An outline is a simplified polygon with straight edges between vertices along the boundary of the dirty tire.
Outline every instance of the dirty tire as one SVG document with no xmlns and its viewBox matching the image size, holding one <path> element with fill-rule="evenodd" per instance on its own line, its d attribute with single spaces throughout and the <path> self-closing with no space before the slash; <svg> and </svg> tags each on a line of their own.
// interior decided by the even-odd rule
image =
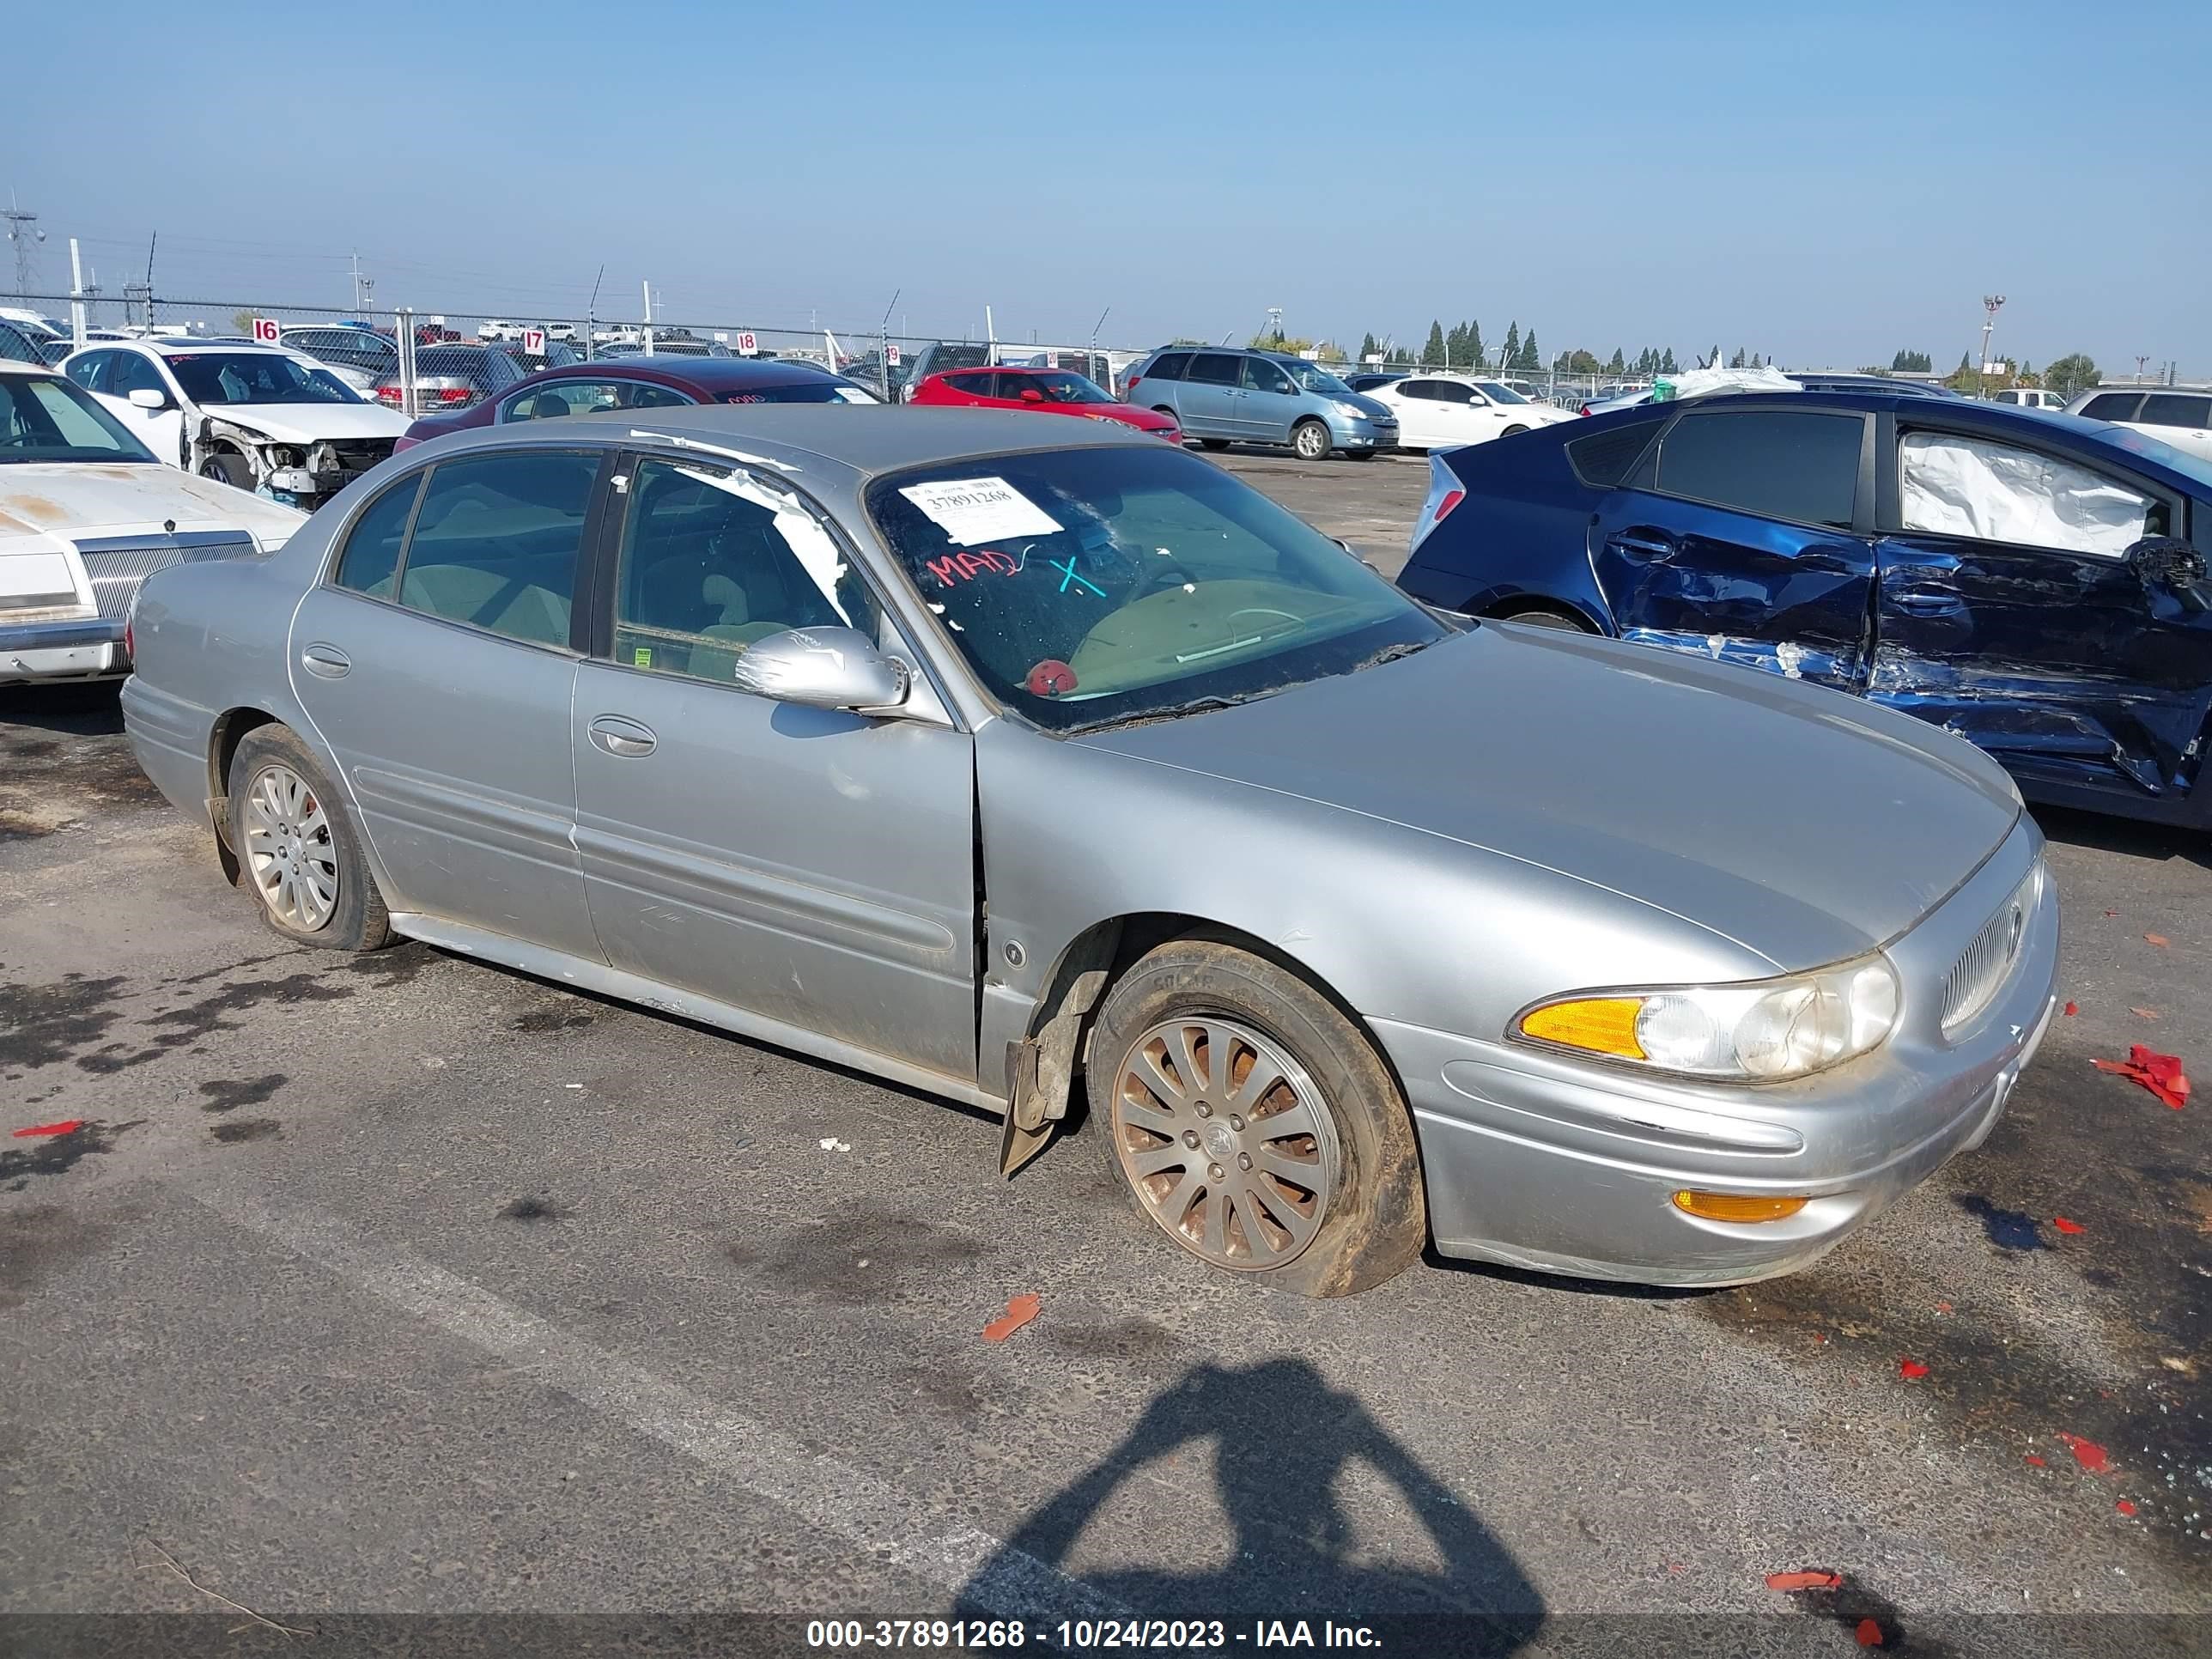
<svg viewBox="0 0 2212 1659">
<path fill-rule="evenodd" d="M 251 464 L 243 457 L 229 452 L 216 452 L 204 458 L 198 470 L 200 477 L 250 491 L 254 486 L 254 476 Z"/>
<path fill-rule="evenodd" d="M 1376 450 L 1346 451 L 1346 459 L 1363 462 L 1372 462 L 1380 452 Z"/>
<path fill-rule="evenodd" d="M 1328 427 L 1322 421 L 1309 418 L 1299 422 L 1293 428 L 1291 436 L 1291 447 L 1300 459 L 1308 461 L 1319 461 L 1326 459 L 1331 452 L 1332 441 Z"/>
<path fill-rule="evenodd" d="M 1202 448 L 1210 452 L 1218 452 L 1226 450 L 1230 446 L 1230 441 L 1216 438 L 1200 438 L 1199 441 Z"/>
<path fill-rule="evenodd" d="M 1156 947 L 1121 975 L 1101 1006 L 1089 1049 L 1086 1078 L 1090 1110 L 1112 1179 L 1136 1212 L 1202 1261 L 1206 1254 L 1176 1231 L 1141 1198 L 1121 1161 L 1124 1145 L 1151 1142 L 1143 1132 L 1125 1126 L 1115 1108 L 1138 1042 L 1165 1021 L 1212 1016 L 1248 1029 L 1284 1052 L 1315 1088 L 1311 1103 L 1334 1124 L 1339 1172 L 1311 1240 L 1279 1266 L 1254 1263 L 1242 1271 L 1267 1286 L 1317 1297 L 1352 1295 L 1390 1279 L 1419 1257 L 1426 1239 L 1425 1203 L 1412 1120 L 1389 1069 L 1362 1033 L 1328 997 L 1291 969 L 1233 945 L 1208 939 L 1184 939 Z"/>
<path fill-rule="evenodd" d="M 295 943 L 348 952 L 366 952 L 392 942 L 387 908 L 363 857 L 360 839 L 346 808 L 314 754 L 289 728 L 273 723 L 256 728 L 241 739 L 232 761 L 227 782 L 229 842 L 243 865 L 242 883 L 252 895 L 266 924 L 280 937 Z M 311 927 L 278 915 L 248 854 L 249 798 L 264 775 L 286 773 L 304 783 L 327 827 L 326 850 L 337 872 L 337 894 L 327 916 Z"/>
<path fill-rule="evenodd" d="M 1517 623 L 1534 627 L 1594 635 L 1595 630 L 1579 620 L 1553 610 L 1538 607 L 1529 607 L 1502 613 L 1496 619 Z"/>
</svg>

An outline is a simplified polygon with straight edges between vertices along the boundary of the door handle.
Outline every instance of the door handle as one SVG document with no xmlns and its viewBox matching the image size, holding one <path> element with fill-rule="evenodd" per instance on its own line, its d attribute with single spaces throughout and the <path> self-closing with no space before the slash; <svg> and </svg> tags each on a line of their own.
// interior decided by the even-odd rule
<svg viewBox="0 0 2212 1659">
<path fill-rule="evenodd" d="M 1674 558 L 1680 547 L 1674 538 L 1656 532 L 1618 532 L 1607 538 L 1607 546 L 1618 552 L 1639 556 L 1653 562 L 1662 562 Z"/>
<path fill-rule="evenodd" d="M 1889 602 L 1901 611 L 1926 614 L 1958 609 L 1962 602 L 1956 594 L 1936 591 L 1906 589 L 1893 592 L 1889 597 Z"/>
<path fill-rule="evenodd" d="M 594 746 L 616 757 L 637 757 L 651 754 L 658 741 L 650 729 L 639 723 L 619 716 L 604 715 L 593 720 L 588 729 L 589 738 Z"/>
<path fill-rule="evenodd" d="M 349 658 L 336 647 L 317 641 L 302 648 L 301 664 L 307 671 L 321 678 L 334 679 L 344 677 L 351 667 Z"/>
</svg>

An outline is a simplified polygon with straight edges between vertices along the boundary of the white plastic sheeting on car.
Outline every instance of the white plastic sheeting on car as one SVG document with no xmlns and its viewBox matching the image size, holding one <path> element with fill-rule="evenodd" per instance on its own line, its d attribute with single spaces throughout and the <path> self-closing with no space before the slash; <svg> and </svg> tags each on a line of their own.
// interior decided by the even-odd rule
<svg viewBox="0 0 2212 1659">
<path fill-rule="evenodd" d="M 1940 433 L 1909 433 L 1900 444 L 1901 518 L 1905 529 L 2118 558 L 2144 534 L 2150 501 L 2091 470 L 2006 444 Z"/>
<path fill-rule="evenodd" d="M 1798 392 L 1804 389 L 1782 371 L 1767 366 L 1735 368 L 1718 367 L 1688 370 L 1659 378 L 1655 383 L 1653 402 L 1689 398 L 1720 392 Z"/>
</svg>

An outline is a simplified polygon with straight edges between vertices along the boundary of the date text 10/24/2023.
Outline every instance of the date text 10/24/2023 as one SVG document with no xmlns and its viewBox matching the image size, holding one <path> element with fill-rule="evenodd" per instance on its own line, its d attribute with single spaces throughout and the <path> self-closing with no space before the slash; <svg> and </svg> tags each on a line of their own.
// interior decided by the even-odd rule
<svg viewBox="0 0 2212 1659">
<path fill-rule="evenodd" d="M 810 1620 L 805 1632 L 808 1647 L 836 1650 L 1020 1648 L 1032 1642 L 1064 1650 L 1221 1650 L 1240 1646 L 1255 1649 L 1295 1648 L 1373 1649 L 1382 1645 L 1378 1634 L 1367 1626 L 1304 1620 L 1255 1620 L 1249 1628 L 1233 1628 L 1220 1620 L 1066 1620 L 1032 1627 L 1024 1620 Z"/>
</svg>

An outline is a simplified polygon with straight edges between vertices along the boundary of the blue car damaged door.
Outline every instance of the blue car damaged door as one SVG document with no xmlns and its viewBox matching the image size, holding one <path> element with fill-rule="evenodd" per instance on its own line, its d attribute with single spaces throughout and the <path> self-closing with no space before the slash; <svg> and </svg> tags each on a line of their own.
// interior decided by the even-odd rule
<svg viewBox="0 0 2212 1659">
<path fill-rule="evenodd" d="M 1622 486 L 1600 498 L 1589 526 L 1591 564 L 1621 636 L 1858 690 L 1869 669 L 1869 600 L 1874 577 L 1872 418 L 1856 411 L 1756 406 L 1688 410 L 1676 419 Z"/>
<path fill-rule="evenodd" d="M 2205 592 L 2203 556 L 2174 539 L 2185 526 L 2186 500 L 2109 458 L 2053 443 L 2039 446 L 1925 416 L 1898 416 L 1893 484 L 1885 477 L 1875 659 L 1869 696 L 1957 731 L 1995 755 L 2028 787 L 2051 799 L 2084 789 L 2142 807 L 2186 801 L 2199 777 L 2212 693 L 2212 596 Z"/>
</svg>

